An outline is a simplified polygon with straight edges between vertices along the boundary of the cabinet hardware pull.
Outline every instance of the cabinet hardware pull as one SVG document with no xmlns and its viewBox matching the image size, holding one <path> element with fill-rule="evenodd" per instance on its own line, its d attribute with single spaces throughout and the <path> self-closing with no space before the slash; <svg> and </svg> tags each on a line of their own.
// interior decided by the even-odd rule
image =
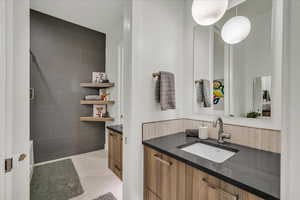
<svg viewBox="0 0 300 200">
<path fill-rule="evenodd" d="M 110 136 L 114 136 L 114 134 L 110 133 Z"/>
<path fill-rule="evenodd" d="M 239 195 L 233 194 L 229 192 L 225 191 L 219 187 L 213 185 L 209 183 L 207 179 L 206 178 L 202 178 L 202 181 L 206 183 L 208 187 L 212 188 L 213 189 L 218 190 L 225 193 L 230 194 L 228 195 L 232 196 L 232 200 L 239 200 Z"/>
<path fill-rule="evenodd" d="M 154 157 L 156 160 L 168 166 L 171 166 L 173 164 L 170 162 L 166 161 L 162 159 L 157 155 L 155 153 Z"/>
<path fill-rule="evenodd" d="M 202 181 L 206 183 L 208 187 L 212 188 L 216 190 L 219 189 L 218 187 L 211 184 L 210 184 L 206 178 L 202 178 Z"/>
</svg>

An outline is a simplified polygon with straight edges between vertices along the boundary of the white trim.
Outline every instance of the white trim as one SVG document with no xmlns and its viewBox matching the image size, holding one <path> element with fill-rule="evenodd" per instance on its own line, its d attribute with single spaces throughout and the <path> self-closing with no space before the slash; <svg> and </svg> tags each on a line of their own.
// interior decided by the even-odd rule
<svg viewBox="0 0 300 200">
<path fill-rule="evenodd" d="M 0 56 L 0 94 L 5 94 L 6 82 L 5 73 L 6 75 L 6 50 L 5 46 L 6 24 L 6 2 L 5 0 L 1 0 L 0 3 Z M 5 105 L 5 95 L 0 95 L 0 199 L 5 199 L 5 180 L 4 167 L 3 163 L 5 158 Z"/>
<path fill-rule="evenodd" d="M 283 49 L 282 66 L 286 66 L 284 70 L 282 70 L 282 89 L 283 87 L 282 96 L 282 124 L 281 147 L 281 195 L 280 200 L 289 200 L 289 195 L 288 191 L 289 185 L 289 170 L 288 172 L 289 166 L 289 149 L 288 151 L 289 137 L 290 137 L 288 124 L 289 120 L 289 106 L 288 99 L 290 95 L 289 78 L 289 70 L 287 67 L 290 66 L 289 59 L 288 55 L 289 55 L 288 45 L 289 41 L 288 37 L 290 28 L 290 18 L 288 17 L 290 12 L 290 1 L 279 0 L 283 8 L 282 12 L 283 18 L 282 25 L 283 23 Z"/>
<path fill-rule="evenodd" d="M 123 106 L 124 98 L 124 49 L 123 44 L 121 41 L 118 46 L 118 105 L 119 103 L 117 115 L 118 123 L 123 123 L 123 119 L 122 117 L 124 114 L 123 109 L 124 111 L 124 104 Z"/>
<path fill-rule="evenodd" d="M 14 65 L 13 55 L 14 55 L 13 47 L 14 43 L 13 39 L 14 35 L 13 29 L 13 13 L 14 1 L 6 0 L 6 13 L 5 40 L 6 68 L 6 72 L 5 76 L 6 80 L 5 95 L 6 100 L 5 105 L 5 118 L 6 116 L 5 127 L 5 155 L 7 157 L 13 157 L 12 148 L 12 133 L 13 135 L 12 126 L 13 119 L 12 106 L 12 96 L 13 85 L 10 77 L 12 77 Z M 5 199 L 12 199 L 13 197 L 12 191 L 13 181 L 13 177 L 12 172 L 5 175 Z"/>
<path fill-rule="evenodd" d="M 5 174 L 5 195 L 4 199 L 9 200 L 20 199 L 29 200 L 29 185 L 30 179 L 29 158 L 27 157 L 22 162 L 18 162 L 19 155 L 23 153 L 29 156 L 29 83 L 29 0 L 24 0 L 20 1 L 14 0 L 5 0 L 5 18 L 5 42 L 6 66 L 5 81 L 6 83 L 4 96 L 5 100 L 5 156 L 14 158 L 14 169 L 9 173 Z M 16 120 L 19 124 L 15 124 Z"/>
</svg>

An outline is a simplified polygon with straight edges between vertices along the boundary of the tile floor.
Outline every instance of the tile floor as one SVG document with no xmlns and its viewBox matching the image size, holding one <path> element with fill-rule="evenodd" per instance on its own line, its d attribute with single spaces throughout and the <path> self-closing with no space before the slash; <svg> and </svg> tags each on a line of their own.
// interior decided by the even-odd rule
<svg viewBox="0 0 300 200">
<path fill-rule="evenodd" d="M 114 175 L 112 171 L 108 169 L 108 159 L 106 151 L 102 150 L 74 156 L 71 157 L 80 179 L 82 186 L 84 190 L 84 194 L 71 199 L 74 200 L 92 200 L 100 196 L 109 192 L 113 193 L 117 200 L 122 200 L 122 183 L 120 179 L 115 175 Z"/>
<path fill-rule="evenodd" d="M 85 192 L 81 195 L 71 199 L 72 200 L 92 200 L 106 193 L 111 192 L 118 200 L 122 200 L 122 182 L 112 171 L 108 169 L 108 159 L 107 152 L 103 150 L 97 151 L 84 154 L 77 155 L 66 158 L 56 160 L 42 163 L 37 165 L 42 165 L 48 163 L 60 160 L 67 159 L 71 158 L 78 174 L 83 188 Z"/>
</svg>

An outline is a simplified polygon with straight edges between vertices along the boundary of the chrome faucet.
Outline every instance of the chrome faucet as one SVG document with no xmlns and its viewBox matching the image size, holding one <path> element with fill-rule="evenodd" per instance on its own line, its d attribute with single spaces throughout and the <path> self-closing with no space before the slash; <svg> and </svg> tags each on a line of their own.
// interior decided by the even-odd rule
<svg viewBox="0 0 300 200">
<path fill-rule="evenodd" d="M 218 137 L 218 143 L 222 144 L 225 143 L 224 139 L 229 139 L 231 138 L 230 134 L 225 134 L 224 131 L 223 125 L 223 121 L 221 117 L 217 117 L 219 118 L 213 123 L 213 127 L 217 127 L 218 123 L 219 124 Z"/>
</svg>

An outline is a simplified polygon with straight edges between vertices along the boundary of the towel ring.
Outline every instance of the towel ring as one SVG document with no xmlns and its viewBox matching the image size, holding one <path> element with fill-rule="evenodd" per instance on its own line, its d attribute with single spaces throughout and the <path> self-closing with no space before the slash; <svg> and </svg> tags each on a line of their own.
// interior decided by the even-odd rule
<svg viewBox="0 0 300 200">
<path fill-rule="evenodd" d="M 152 74 L 153 78 L 160 77 L 160 73 L 158 72 Z"/>
</svg>

